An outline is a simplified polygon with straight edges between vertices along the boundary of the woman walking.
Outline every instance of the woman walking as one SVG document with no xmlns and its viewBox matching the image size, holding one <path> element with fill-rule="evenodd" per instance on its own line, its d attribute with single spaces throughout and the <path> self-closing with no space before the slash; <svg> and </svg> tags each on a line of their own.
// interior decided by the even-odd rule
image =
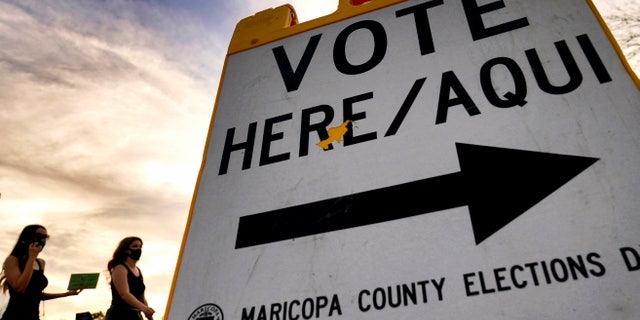
<svg viewBox="0 0 640 320">
<path fill-rule="evenodd" d="M 128 237 L 121 240 L 107 266 L 111 276 L 111 281 L 112 303 L 106 314 L 105 320 L 142 320 L 140 312 L 144 314 L 147 319 L 152 320 L 155 311 L 149 307 L 144 294 L 145 288 L 142 274 L 140 270 L 136 265 L 141 256 L 143 243 L 141 239 L 137 237 Z"/>
<path fill-rule="evenodd" d="M 10 296 L 9 302 L 1 320 L 39 320 L 39 306 L 41 301 L 70 296 L 79 294 L 82 290 L 72 290 L 62 293 L 48 293 L 42 292 L 48 284 L 48 280 L 44 274 L 45 266 L 45 260 L 38 258 L 49 238 L 46 228 L 40 225 L 29 225 L 23 229 L 16 244 L 10 254 L 5 260 L 3 266 L 3 273 L 0 280 L 4 293 L 9 292 Z"/>
</svg>

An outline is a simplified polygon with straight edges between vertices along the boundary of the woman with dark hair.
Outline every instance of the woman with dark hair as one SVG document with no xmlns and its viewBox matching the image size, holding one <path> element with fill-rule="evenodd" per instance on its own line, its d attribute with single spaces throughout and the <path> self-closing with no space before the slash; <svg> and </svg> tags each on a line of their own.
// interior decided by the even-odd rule
<svg viewBox="0 0 640 320">
<path fill-rule="evenodd" d="M 14 248 L 3 264 L 3 273 L 0 279 L 4 294 L 9 291 L 10 297 L 9 302 L 1 320 L 39 320 L 39 307 L 40 301 L 54 299 L 78 294 L 82 290 L 71 290 L 64 293 L 43 293 L 44 288 L 48 285 L 48 281 L 44 274 L 45 261 L 37 257 L 43 249 L 49 237 L 45 228 L 40 225 L 29 225 L 23 229 Z"/>
<path fill-rule="evenodd" d="M 142 320 L 141 311 L 147 319 L 151 320 L 155 311 L 149 307 L 144 294 L 145 288 L 141 271 L 136 265 L 141 255 L 143 242 L 139 237 L 128 237 L 121 240 L 113 254 L 112 258 L 108 263 L 107 268 L 110 273 L 111 279 L 110 283 L 112 295 L 112 303 L 105 316 L 105 320 Z"/>
</svg>

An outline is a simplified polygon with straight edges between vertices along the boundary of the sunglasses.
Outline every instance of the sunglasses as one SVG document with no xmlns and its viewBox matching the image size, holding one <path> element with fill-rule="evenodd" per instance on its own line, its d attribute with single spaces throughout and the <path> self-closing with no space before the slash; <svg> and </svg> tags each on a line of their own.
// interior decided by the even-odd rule
<svg viewBox="0 0 640 320">
<path fill-rule="evenodd" d="M 47 234 L 37 233 L 35 235 L 35 239 L 40 240 L 48 240 L 50 237 L 51 236 Z"/>
</svg>

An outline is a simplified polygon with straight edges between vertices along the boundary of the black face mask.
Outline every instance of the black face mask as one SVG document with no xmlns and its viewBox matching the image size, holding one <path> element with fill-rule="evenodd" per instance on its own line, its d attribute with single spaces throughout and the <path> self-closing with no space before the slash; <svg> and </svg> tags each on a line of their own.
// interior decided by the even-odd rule
<svg viewBox="0 0 640 320">
<path fill-rule="evenodd" d="M 46 241 L 47 237 L 41 236 L 36 235 L 34 241 L 37 245 L 38 246 L 44 247 L 46 245 Z"/>
<path fill-rule="evenodd" d="M 140 259 L 142 251 L 142 249 L 128 249 L 132 252 L 128 254 L 129 257 L 136 261 Z"/>
</svg>

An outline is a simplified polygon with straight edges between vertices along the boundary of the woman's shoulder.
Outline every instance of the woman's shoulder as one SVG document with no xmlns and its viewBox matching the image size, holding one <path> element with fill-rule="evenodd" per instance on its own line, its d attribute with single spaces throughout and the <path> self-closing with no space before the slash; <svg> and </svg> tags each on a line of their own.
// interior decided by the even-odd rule
<svg viewBox="0 0 640 320">
<path fill-rule="evenodd" d="M 16 257 L 12 255 L 10 255 L 6 257 L 3 263 L 3 268 L 5 268 L 11 265 L 18 265 L 19 261 L 20 260 Z"/>
<path fill-rule="evenodd" d="M 127 270 L 122 264 L 119 264 L 115 266 L 110 270 L 110 275 L 112 279 L 125 279 L 127 276 L 128 271 Z"/>
<path fill-rule="evenodd" d="M 4 257 L 4 262 L 2 262 L 2 269 L 7 269 L 10 265 L 14 264 L 17 264 L 18 260 L 19 259 L 11 255 L 8 255 L 5 259 Z"/>
<path fill-rule="evenodd" d="M 122 263 L 118 264 L 117 263 L 114 267 L 113 265 L 112 272 L 119 271 L 124 271 L 122 270 L 126 271 L 127 269 L 127 267 Z"/>
<path fill-rule="evenodd" d="M 115 265 L 111 271 L 112 274 L 123 274 L 125 275 L 132 271 L 130 269 L 130 268 L 123 263 L 122 263 Z"/>
</svg>

